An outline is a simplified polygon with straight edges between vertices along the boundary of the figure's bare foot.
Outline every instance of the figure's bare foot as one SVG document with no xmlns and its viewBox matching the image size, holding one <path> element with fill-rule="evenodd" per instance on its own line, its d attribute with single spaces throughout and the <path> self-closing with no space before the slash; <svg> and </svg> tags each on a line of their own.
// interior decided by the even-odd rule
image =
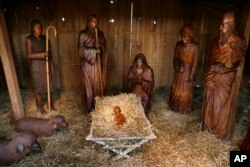
<svg viewBox="0 0 250 167">
<path fill-rule="evenodd" d="M 42 115 L 46 115 L 47 114 L 45 110 L 43 108 L 39 107 L 37 111 L 41 113 Z"/>
<path fill-rule="evenodd" d="M 51 112 L 56 112 L 58 110 L 54 107 L 51 107 Z"/>
</svg>

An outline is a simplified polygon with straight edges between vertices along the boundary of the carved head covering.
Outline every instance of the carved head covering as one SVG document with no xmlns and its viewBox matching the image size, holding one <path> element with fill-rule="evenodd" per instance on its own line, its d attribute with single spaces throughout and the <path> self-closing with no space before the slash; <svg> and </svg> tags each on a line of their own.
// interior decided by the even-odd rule
<svg viewBox="0 0 250 167">
<path fill-rule="evenodd" d="M 229 25 L 233 28 L 235 24 L 235 13 L 233 12 L 227 12 L 223 14 L 222 18 L 222 22 L 223 22 Z"/>
<path fill-rule="evenodd" d="M 180 31 L 180 35 L 183 36 L 187 35 L 192 38 L 194 38 L 195 33 L 193 25 L 190 23 L 185 23 L 181 29 Z"/>
<path fill-rule="evenodd" d="M 235 21 L 235 16 L 234 12 L 228 12 L 224 14 L 223 13 L 222 20 L 225 22 L 230 22 Z"/>
<path fill-rule="evenodd" d="M 86 26 L 86 27 L 90 28 L 90 22 L 94 19 L 98 20 L 97 21 L 97 29 L 99 24 L 99 19 L 97 15 L 95 14 L 89 14 L 87 19 Z"/>
<path fill-rule="evenodd" d="M 143 66 L 142 64 L 143 68 L 144 68 L 148 66 L 148 64 L 146 58 L 143 53 L 138 53 L 135 57 L 133 61 L 133 65 L 135 69 L 136 67 L 137 61 L 140 60 L 143 62 Z"/>
</svg>

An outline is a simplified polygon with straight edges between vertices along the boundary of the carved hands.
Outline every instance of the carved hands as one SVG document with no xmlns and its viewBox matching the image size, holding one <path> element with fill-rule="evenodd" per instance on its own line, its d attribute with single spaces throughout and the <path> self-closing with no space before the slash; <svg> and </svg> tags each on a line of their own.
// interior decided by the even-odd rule
<svg viewBox="0 0 250 167">
<path fill-rule="evenodd" d="M 215 64 L 211 65 L 211 70 L 219 73 L 224 73 L 225 72 L 225 68 L 226 68 L 224 64 L 220 63 Z"/>
</svg>

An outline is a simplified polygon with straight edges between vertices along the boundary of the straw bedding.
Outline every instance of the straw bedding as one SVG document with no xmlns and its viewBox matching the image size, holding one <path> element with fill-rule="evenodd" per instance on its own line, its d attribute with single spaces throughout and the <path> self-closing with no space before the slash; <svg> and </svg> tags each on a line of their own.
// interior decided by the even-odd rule
<svg viewBox="0 0 250 167">
<path fill-rule="evenodd" d="M 188 115 L 183 115 L 169 111 L 167 103 L 169 92 L 169 88 L 164 87 L 156 91 L 153 95 L 152 108 L 148 117 L 152 126 L 151 129 L 157 138 L 149 141 L 140 148 L 130 153 L 131 158 L 127 159 L 121 159 L 117 161 L 111 161 L 112 153 L 93 142 L 84 140 L 89 133 L 92 120 L 90 115 L 82 115 L 80 91 L 76 90 L 57 90 L 54 95 L 56 111 L 55 113 L 50 113 L 45 117 L 49 118 L 56 114 L 61 114 L 65 116 L 66 120 L 69 124 L 69 129 L 48 138 L 39 138 L 38 141 L 41 145 L 43 152 L 39 154 L 29 156 L 23 160 L 12 164 L 12 166 L 24 167 L 57 166 L 78 166 L 105 167 L 103 166 L 120 167 L 130 166 L 137 167 L 149 167 L 153 166 L 164 167 L 225 167 L 229 166 L 229 150 L 238 150 L 250 124 L 250 89 L 245 89 L 241 90 L 239 100 L 237 116 L 236 122 L 237 122 L 235 134 L 232 141 L 223 141 L 218 139 L 213 135 L 206 131 L 201 131 L 201 113 L 202 89 L 197 89 L 194 93 L 194 110 L 192 114 Z M 0 95 L 0 137 L 6 136 L 7 138 L 11 138 L 16 135 L 14 124 L 13 112 L 11 106 L 8 92 L 1 92 Z M 43 117 L 36 112 L 35 102 L 32 91 L 28 90 L 22 90 L 21 94 L 27 116 Z M 140 127 L 135 130 L 129 130 L 130 135 L 148 135 L 147 126 L 142 123 L 136 123 L 142 125 L 141 130 L 137 131 Z M 125 112 L 127 106 L 125 101 L 118 101 L 113 104 L 117 104 L 125 114 L 132 114 Z M 101 132 L 95 131 L 95 135 L 101 135 L 106 134 L 105 129 Z M 124 131 L 131 126 L 124 124 Z M 113 132 L 115 130 L 110 128 L 112 136 L 117 134 Z M 126 135 L 127 133 L 118 132 L 119 135 Z M 107 111 L 102 109 L 103 114 Z M 98 103 L 103 101 L 97 99 Z M 128 122 L 133 121 L 128 119 Z"/>
<path fill-rule="evenodd" d="M 141 106 L 140 98 L 133 94 L 121 94 L 116 96 L 109 96 L 101 98 L 99 97 L 96 98 L 96 107 L 95 111 L 91 113 L 92 119 L 93 132 L 93 136 L 98 137 L 134 137 L 138 136 L 139 137 L 150 136 L 151 132 L 151 128 L 147 122 L 142 105 Z M 117 125 L 115 120 L 115 116 L 114 109 L 115 106 L 119 106 L 122 112 L 121 113 L 125 116 L 126 122 L 122 125 Z"/>
</svg>

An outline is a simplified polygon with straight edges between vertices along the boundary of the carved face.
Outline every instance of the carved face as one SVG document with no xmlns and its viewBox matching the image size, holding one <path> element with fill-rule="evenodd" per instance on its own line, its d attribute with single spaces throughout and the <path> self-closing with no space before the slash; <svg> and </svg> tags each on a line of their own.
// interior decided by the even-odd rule
<svg viewBox="0 0 250 167">
<path fill-rule="evenodd" d="M 190 43 L 194 37 L 195 33 L 195 31 L 193 25 L 190 23 L 185 23 L 181 29 L 180 32 L 181 37 L 184 44 L 185 45 L 188 43 Z"/>
<path fill-rule="evenodd" d="M 40 24 L 36 24 L 33 28 L 33 34 L 37 37 L 39 37 L 42 33 L 43 29 L 42 31 L 42 26 Z"/>
<path fill-rule="evenodd" d="M 227 41 L 230 36 L 231 29 L 228 23 L 224 21 L 222 21 L 220 26 L 220 30 L 219 43 L 222 45 L 224 45 L 226 41 Z"/>
<path fill-rule="evenodd" d="M 114 111 L 117 115 L 117 113 L 121 113 L 121 111 L 120 107 L 116 106 L 114 107 Z"/>
<path fill-rule="evenodd" d="M 136 67 L 140 69 L 140 67 L 141 69 L 143 65 L 143 61 L 140 59 L 138 59 L 136 63 Z"/>
<path fill-rule="evenodd" d="M 220 27 L 220 31 L 223 31 L 221 32 L 226 33 L 228 31 L 229 27 L 229 26 L 228 24 L 225 20 L 221 22 Z"/>
<path fill-rule="evenodd" d="M 97 28 L 98 26 L 98 20 L 94 18 L 90 21 L 90 26 L 93 28 Z"/>
<path fill-rule="evenodd" d="M 191 40 L 190 35 L 189 37 L 186 33 L 185 35 L 182 35 L 181 37 L 184 44 L 185 45 L 189 43 L 190 43 Z"/>
<path fill-rule="evenodd" d="M 136 55 L 133 61 L 133 66 L 134 70 L 138 69 L 139 68 L 146 69 L 144 68 L 148 66 L 148 64 L 146 58 L 142 53 L 140 53 Z"/>
<path fill-rule="evenodd" d="M 219 37 L 219 41 L 220 45 L 224 45 L 227 42 L 231 35 L 233 35 L 235 32 L 235 17 L 233 12 L 227 12 L 229 13 L 225 13 L 222 18 L 219 29 L 220 31 Z"/>
</svg>

